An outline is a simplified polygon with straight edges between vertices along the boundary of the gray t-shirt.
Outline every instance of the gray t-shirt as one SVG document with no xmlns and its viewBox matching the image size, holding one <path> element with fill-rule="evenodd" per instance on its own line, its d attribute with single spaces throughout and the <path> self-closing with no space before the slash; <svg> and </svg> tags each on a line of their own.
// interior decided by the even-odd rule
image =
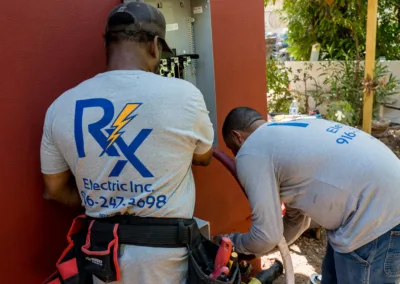
<svg viewBox="0 0 400 284">
<path fill-rule="evenodd" d="M 191 84 L 183 80 L 168 78 L 142 71 L 110 71 L 98 75 L 67 91 L 54 102 L 47 111 L 41 148 L 41 166 L 43 174 L 56 174 L 70 169 L 75 176 L 82 202 L 88 216 L 97 217 L 106 217 L 118 214 L 128 214 L 146 217 L 192 218 L 195 204 L 195 186 L 191 166 L 193 154 L 204 154 L 212 147 L 214 132 L 203 97 L 200 91 Z M 178 283 L 184 274 L 176 273 L 176 269 L 185 272 L 185 249 L 173 249 L 171 254 L 171 249 L 155 248 L 143 248 L 131 246 L 122 258 L 130 259 L 130 273 L 136 273 L 135 282 L 122 283 L 148 283 L 152 270 L 146 272 L 148 267 L 164 256 L 162 265 L 171 260 L 170 265 L 164 268 L 167 283 Z M 174 270 L 172 262 L 178 263 Z"/>
<path fill-rule="evenodd" d="M 255 131 L 246 141 L 236 157 L 236 162 L 239 178 L 248 195 L 253 217 L 251 232 L 237 236 L 236 245 L 239 252 L 250 254 L 262 255 L 273 249 L 283 235 L 290 244 L 309 226 L 310 218 L 328 230 L 329 241 L 337 252 L 348 253 L 368 243 L 391 229 L 400 223 L 400 160 L 380 141 L 357 129 L 334 122 L 318 119 L 278 123 L 267 123 Z M 282 220 L 281 211 L 281 201 L 287 205 L 287 215 Z"/>
</svg>

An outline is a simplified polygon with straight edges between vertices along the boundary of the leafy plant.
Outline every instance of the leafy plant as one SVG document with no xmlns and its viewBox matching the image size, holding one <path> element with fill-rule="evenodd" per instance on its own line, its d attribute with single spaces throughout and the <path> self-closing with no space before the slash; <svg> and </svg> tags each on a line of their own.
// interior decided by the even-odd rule
<svg viewBox="0 0 400 284">
<path fill-rule="evenodd" d="M 284 63 L 273 59 L 267 61 L 268 103 L 269 112 L 281 112 L 288 113 L 291 102 L 295 97 L 300 103 L 300 113 L 306 113 L 310 108 L 310 98 L 312 97 L 317 107 L 324 104 L 327 108 L 325 117 L 330 120 L 339 122 L 353 126 L 358 126 L 361 124 L 363 115 L 364 88 L 363 84 L 364 76 L 364 67 L 359 61 L 350 59 L 342 61 L 329 61 L 322 63 L 318 76 L 323 78 L 322 86 L 319 85 L 317 80 L 310 74 L 313 67 L 312 63 L 305 63 L 304 67 L 294 71 L 286 67 Z M 400 82 L 390 71 L 386 65 L 383 65 L 378 62 L 375 68 L 375 79 L 377 86 L 374 96 L 374 117 L 377 117 L 379 104 L 387 103 L 390 98 L 397 93 L 396 89 Z M 290 90 L 290 84 L 302 83 L 301 88 L 296 90 Z"/>
<path fill-rule="evenodd" d="M 281 16 L 287 22 L 288 28 L 288 41 L 290 54 L 297 60 L 309 60 L 312 45 L 316 43 L 321 43 L 321 58 L 326 59 L 344 60 L 351 58 L 361 59 L 364 57 L 366 37 L 366 20 L 368 5 L 368 0 L 335 0 L 330 5 L 324 0 L 284 0 Z M 378 22 L 376 56 L 383 56 L 390 60 L 400 60 L 400 6 L 398 0 L 380 0 L 378 8 Z M 265 4 L 276 1 L 270 0 L 265 0 Z"/>
<path fill-rule="evenodd" d="M 329 61 L 321 66 L 322 73 L 319 75 L 325 77 L 323 84 L 328 87 L 329 91 L 324 94 L 325 102 L 328 108 L 327 118 L 334 121 L 338 121 L 353 126 L 358 126 L 362 122 L 363 112 L 364 91 L 363 82 L 364 66 L 358 62 L 353 60 L 344 60 L 346 61 L 333 62 Z M 387 66 L 383 65 L 378 62 L 375 68 L 375 78 L 377 86 L 374 96 L 374 117 L 377 116 L 379 104 L 386 103 L 392 95 L 397 94 L 396 89 L 400 82 L 397 78 L 390 73 Z"/>
<path fill-rule="evenodd" d="M 295 84 L 301 82 L 303 87 L 303 91 L 295 90 L 291 91 L 296 94 L 296 97 L 303 107 L 300 110 L 301 113 L 307 113 L 310 109 L 310 98 L 312 97 L 316 102 L 316 106 L 320 105 L 323 102 L 320 100 L 321 94 L 321 88 L 318 83 L 316 79 L 310 74 L 313 68 L 313 64 L 310 62 L 304 62 L 304 69 L 299 69 L 294 72 L 293 78 L 291 82 Z M 311 85 L 314 88 L 310 88 Z"/>
<path fill-rule="evenodd" d="M 301 68 L 294 71 L 290 68 L 286 67 L 284 63 L 273 58 L 267 61 L 267 77 L 268 99 L 268 108 L 270 112 L 280 112 L 287 113 L 289 112 L 289 108 L 294 98 L 300 103 L 299 110 L 300 113 L 307 113 L 310 109 L 310 99 L 313 98 L 317 106 L 323 102 L 322 97 L 322 89 L 315 78 L 310 74 L 313 67 L 313 63 L 306 62 L 304 68 Z M 297 84 L 301 82 L 303 89 L 291 89 L 292 84 Z"/>
<path fill-rule="evenodd" d="M 334 101 L 330 103 L 329 103 L 327 107 L 327 112 L 325 116 L 328 120 L 340 122 L 340 123 L 348 125 L 353 125 L 354 117 L 355 113 L 354 110 L 349 102 L 345 101 Z"/>
<path fill-rule="evenodd" d="M 267 72 L 268 108 L 270 112 L 283 112 L 288 113 L 289 109 L 292 99 L 292 95 L 289 90 L 290 81 L 289 76 L 290 70 L 285 67 L 284 63 L 273 58 L 268 60 L 266 66 Z"/>
</svg>

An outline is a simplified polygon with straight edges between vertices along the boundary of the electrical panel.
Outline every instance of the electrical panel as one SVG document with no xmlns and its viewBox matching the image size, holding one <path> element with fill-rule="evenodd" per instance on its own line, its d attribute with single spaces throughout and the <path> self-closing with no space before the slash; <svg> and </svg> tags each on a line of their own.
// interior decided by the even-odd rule
<svg viewBox="0 0 400 284">
<path fill-rule="evenodd" d="M 211 21 L 211 11 L 210 0 L 125 0 L 124 3 L 133 2 L 145 2 L 158 8 L 163 14 L 166 20 L 167 28 L 166 41 L 175 54 L 167 57 L 163 56 L 161 61 L 160 72 L 161 76 L 178 78 L 189 81 L 197 87 L 201 91 L 204 96 L 207 107 L 210 112 L 210 117 L 214 126 L 215 136 L 215 144 L 217 144 L 216 103 L 213 48 Z"/>
</svg>

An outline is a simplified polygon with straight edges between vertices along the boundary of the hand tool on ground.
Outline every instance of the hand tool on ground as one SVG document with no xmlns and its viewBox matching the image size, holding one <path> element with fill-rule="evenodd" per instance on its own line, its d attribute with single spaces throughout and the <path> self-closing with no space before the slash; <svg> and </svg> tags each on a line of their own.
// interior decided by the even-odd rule
<svg viewBox="0 0 400 284">
<path fill-rule="evenodd" d="M 283 274 L 283 265 L 280 261 L 276 260 L 275 260 L 274 264 L 269 268 L 266 270 L 264 270 L 254 277 L 249 283 L 250 284 L 272 284 L 274 280 L 276 280 L 279 276 Z"/>
</svg>

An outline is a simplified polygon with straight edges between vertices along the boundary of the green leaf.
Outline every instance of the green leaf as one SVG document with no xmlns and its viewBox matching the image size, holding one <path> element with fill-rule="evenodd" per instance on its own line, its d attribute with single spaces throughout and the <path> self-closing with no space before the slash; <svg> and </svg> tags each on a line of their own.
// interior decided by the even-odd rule
<svg viewBox="0 0 400 284">
<path fill-rule="evenodd" d="M 288 37 L 289 51 L 296 60 L 309 60 L 311 50 L 311 46 L 317 42 L 321 44 L 321 58 L 339 60 L 354 58 L 357 51 L 356 42 L 356 38 L 358 41 L 358 51 L 362 59 L 364 56 L 366 37 L 366 19 L 368 4 L 368 0 L 335 0 L 330 7 L 324 0 L 317 1 L 305 0 L 283 0 L 282 18 L 288 23 Z M 381 0 L 378 7 L 380 19 L 377 32 L 377 45 L 376 56 L 385 56 L 387 60 L 400 60 L 400 41 L 398 37 L 400 33 L 399 12 L 400 7 L 397 0 Z M 266 0 L 265 3 L 270 3 L 275 1 L 270 0 Z"/>
</svg>

